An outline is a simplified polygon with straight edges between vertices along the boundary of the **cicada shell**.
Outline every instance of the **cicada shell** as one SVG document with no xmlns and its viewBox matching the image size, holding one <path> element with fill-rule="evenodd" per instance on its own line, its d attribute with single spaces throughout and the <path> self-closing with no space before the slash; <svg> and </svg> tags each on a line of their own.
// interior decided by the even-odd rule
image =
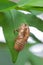
<svg viewBox="0 0 43 65">
<path fill-rule="evenodd" d="M 29 26 L 27 24 L 23 24 L 19 27 L 18 34 L 17 39 L 16 39 L 14 47 L 17 51 L 21 51 L 24 47 L 24 46 L 26 43 L 30 33 Z"/>
</svg>

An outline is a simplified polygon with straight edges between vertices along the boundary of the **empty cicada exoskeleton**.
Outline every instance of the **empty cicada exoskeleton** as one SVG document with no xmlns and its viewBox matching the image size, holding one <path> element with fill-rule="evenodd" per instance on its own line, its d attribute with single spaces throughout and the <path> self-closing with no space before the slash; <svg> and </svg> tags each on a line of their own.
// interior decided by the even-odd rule
<svg viewBox="0 0 43 65">
<path fill-rule="evenodd" d="M 17 31 L 18 31 L 18 35 L 16 40 L 15 43 L 14 47 L 17 51 L 21 51 L 24 47 L 24 46 L 26 43 L 30 33 L 29 26 L 26 24 L 22 24 Z"/>
</svg>

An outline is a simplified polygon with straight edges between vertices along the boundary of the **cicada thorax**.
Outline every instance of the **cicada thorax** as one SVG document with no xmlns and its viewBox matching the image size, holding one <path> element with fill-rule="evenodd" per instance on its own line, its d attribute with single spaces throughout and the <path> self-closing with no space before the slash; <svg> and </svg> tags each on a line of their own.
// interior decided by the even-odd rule
<svg viewBox="0 0 43 65">
<path fill-rule="evenodd" d="M 14 47 L 17 51 L 21 51 L 24 47 L 24 46 L 26 43 L 29 36 L 30 30 L 29 31 L 29 26 L 26 24 L 22 24 L 19 28 L 17 39 L 16 39 Z"/>
</svg>

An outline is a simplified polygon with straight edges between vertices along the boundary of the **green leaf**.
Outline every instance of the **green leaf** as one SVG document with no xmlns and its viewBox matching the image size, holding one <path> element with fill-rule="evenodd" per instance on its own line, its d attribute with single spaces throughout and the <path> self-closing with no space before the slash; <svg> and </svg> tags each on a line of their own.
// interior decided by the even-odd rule
<svg viewBox="0 0 43 65">
<path fill-rule="evenodd" d="M 27 5 L 32 6 L 43 7 L 43 0 L 26 0 L 28 1 L 24 0 L 20 0 L 18 4 L 19 4 L 19 6 Z"/>
<path fill-rule="evenodd" d="M 31 7 L 30 5 L 30 7 L 26 5 L 27 6 L 23 6 L 23 8 L 24 10 L 32 12 L 34 14 L 38 14 L 43 13 L 43 7 L 37 7 L 33 6 Z"/>
<path fill-rule="evenodd" d="M 21 7 L 17 7 L 14 9 L 19 10 L 21 10 L 29 12 L 31 12 L 32 15 L 37 15 L 43 13 L 43 7 L 30 7 L 26 5 Z"/>
<path fill-rule="evenodd" d="M 43 31 L 43 21 L 39 19 L 35 16 L 31 14 L 29 15 L 30 14 L 27 15 L 15 10 L 9 10 L 11 11 L 2 12 L 4 13 L 0 12 L 0 26 L 4 27 L 3 28 L 4 33 L 6 41 L 7 44 L 10 50 L 12 58 L 12 60 L 14 63 L 17 59 L 19 52 L 17 52 L 14 48 L 15 41 L 14 41 L 17 35 L 16 32 L 14 35 L 14 29 L 18 29 L 18 28 L 22 23 L 26 23 L 30 26 L 33 26 L 37 28 L 42 31 Z"/>
<path fill-rule="evenodd" d="M 12 55 L 11 55 L 14 62 L 15 62 L 18 55 L 18 53 L 14 48 L 14 39 L 16 35 L 14 35 L 14 23 L 12 17 L 12 15 L 10 11 L 7 11 L 3 13 L 1 11 L 0 14 L 0 26 L 4 27 L 3 28 L 3 29 L 5 36 L 7 44 L 10 50 Z"/>
<path fill-rule="evenodd" d="M 26 0 L 28 1 L 24 0 L 20 0 L 18 3 L 18 8 L 16 9 L 20 10 L 18 9 L 22 10 L 29 11 L 36 15 L 37 14 L 43 13 L 43 0 L 35 0 L 37 1 L 33 0 Z"/>
<path fill-rule="evenodd" d="M 7 2 L 9 0 L 0 0 L 0 2 Z"/>
<path fill-rule="evenodd" d="M 0 49 L 0 64 L 3 65 L 15 65 L 12 63 L 10 51 L 8 47 L 6 46 L 1 46 Z"/>
<path fill-rule="evenodd" d="M 11 9 L 16 7 L 17 4 L 13 2 L 9 1 L 5 1 L 7 2 L 0 2 L 0 12 Z"/>
<path fill-rule="evenodd" d="M 38 15 L 43 13 L 43 9 L 42 11 L 36 10 L 28 10 L 34 15 Z"/>
</svg>

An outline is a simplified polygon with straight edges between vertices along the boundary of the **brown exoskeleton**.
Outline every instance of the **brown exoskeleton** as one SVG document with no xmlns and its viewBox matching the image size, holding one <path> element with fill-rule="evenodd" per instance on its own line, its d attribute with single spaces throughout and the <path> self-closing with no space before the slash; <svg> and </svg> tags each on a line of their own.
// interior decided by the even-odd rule
<svg viewBox="0 0 43 65">
<path fill-rule="evenodd" d="M 30 32 L 29 26 L 26 24 L 22 24 L 19 28 L 19 29 L 15 31 L 18 31 L 18 35 L 16 40 L 15 43 L 14 47 L 17 51 L 21 51 L 24 47 L 24 46 L 26 43 L 29 36 Z"/>
</svg>

